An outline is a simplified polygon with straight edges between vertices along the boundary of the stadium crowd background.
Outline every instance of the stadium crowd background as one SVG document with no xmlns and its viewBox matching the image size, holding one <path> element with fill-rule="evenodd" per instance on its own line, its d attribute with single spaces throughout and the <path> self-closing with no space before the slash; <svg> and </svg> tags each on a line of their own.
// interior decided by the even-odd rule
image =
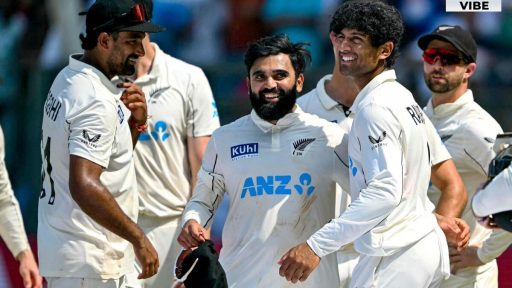
<svg viewBox="0 0 512 288">
<path fill-rule="evenodd" d="M 203 68 L 210 82 L 217 104 L 222 125 L 250 112 L 244 73 L 243 54 L 247 43 L 269 33 L 287 33 L 293 41 L 310 42 L 313 59 L 312 65 L 307 71 L 304 91 L 310 91 L 322 76 L 331 72 L 333 60 L 331 46 L 328 42 L 328 25 L 331 15 L 342 0 L 304 0 L 291 2 L 287 0 L 154 0 L 154 22 L 167 28 L 166 32 L 155 34 L 152 38 L 165 52 Z M 67 64 L 69 54 L 81 52 L 78 35 L 84 28 L 84 19 L 76 14 L 87 8 L 94 1 L 78 0 L 0 0 L 0 122 L 4 130 L 6 146 L 6 161 L 11 181 L 22 210 L 27 231 L 33 242 L 37 229 L 37 207 L 40 188 L 40 142 L 42 107 L 52 81 L 60 69 Z M 467 28 L 472 32 L 479 46 L 476 74 L 471 79 L 470 87 L 474 92 L 475 100 L 499 122 L 505 131 L 512 131 L 512 55 L 512 0 L 502 0 L 502 12 L 488 13 L 445 13 L 445 0 L 397 0 L 388 2 L 398 7 L 401 12 L 406 28 L 405 36 L 400 49 L 401 55 L 396 65 L 399 81 L 412 91 L 420 104 L 424 105 L 430 96 L 422 77 L 421 51 L 415 43 L 419 35 L 430 31 L 439 24 L 457 24 Z M 9 278 L 17 275 L 17 265 L 11 265 L 13 258 L 2 245 L 0 264 L 0 288 L 18 287 Z M 500 273 L 500 282 L 512 286 L 512 264 L 508 263 L 508 275 Z"/>
</svg>

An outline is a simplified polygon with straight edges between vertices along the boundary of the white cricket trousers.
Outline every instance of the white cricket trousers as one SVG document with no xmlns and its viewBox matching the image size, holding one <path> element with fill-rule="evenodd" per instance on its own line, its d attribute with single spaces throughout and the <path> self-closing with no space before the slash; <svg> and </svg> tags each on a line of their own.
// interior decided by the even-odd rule
<svg viewBox="0 0 512 288">
<path fill-rule="evenodd" d="M 141 266 L 137 261 L 135 264 L 135 272 L 128 275 L 128 282 L 127 287 L 132 288 L 168 288 L 174 286 L 174 266 L 177 258 L 182 249 L 177 239 L 181 230 L 179 217 L 157 217 L 153 216 L 139 215 L 138 224 L 145 233 L 157 252 L 160 266 L 157 274 L 147 279 L 142 280 L 136 279 L 141 270 Z"/>
<path fill-rule="evenodd" d="M 359 261 L 354 270 L 350 287 L 355 288 L 422 288 L 439 287 L 441 282 L 449 272 L 447 243 L 444 235 L 440 229 L 436 227 L 436 230 L 431 232 L 417 242 L 389 256 L 370 256 L 361 254 Z"/>
<path fill-rule="evenodd" d="M 101 279 L 83 278 L 61 277 L 45 277 L 47 284 L 47 288 L 126 288 L 126 277 L 122 276 L 121 278 L 117 279 Z"/>
</svg>

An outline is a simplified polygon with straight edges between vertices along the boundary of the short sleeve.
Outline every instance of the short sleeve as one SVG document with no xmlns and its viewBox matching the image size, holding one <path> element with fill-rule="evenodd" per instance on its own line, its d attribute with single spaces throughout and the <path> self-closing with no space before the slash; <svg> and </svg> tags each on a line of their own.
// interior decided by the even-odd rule
<svg viewBox="0 0 512 288">
<path fill-rule="evenodd" d="M 71 117 L 67 120 L 69 125 L 69 148 L 70 154 L 82 157 L 91 161 L 103 167 L 107 167 L 113 147 L 113 143 L 115 139 L 117 124 L 124 121 L 123 117 L 118 116 L 118 113 L 123 113 L 120 104 L 116 107 L 114 99 L 110 102 L 97 96 Z"/>
<path fill-rule="evenodd" d="M 208 136 L 212 134 L 212 132 L 220 126 L 219 117 L 216 103 L 213 97 L 212 91 L 208 81 L 203 71 L 198 68 L 192 74 L 191 81 L 188 88 L 187 95 L 191 105 L 187 119 L 187 135 L 193 137 Z"/>
</svg>

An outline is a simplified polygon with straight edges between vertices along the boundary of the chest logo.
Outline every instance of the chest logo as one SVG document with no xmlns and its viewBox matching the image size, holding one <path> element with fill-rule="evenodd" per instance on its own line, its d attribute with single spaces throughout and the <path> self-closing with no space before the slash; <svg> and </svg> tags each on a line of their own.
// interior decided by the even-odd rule
<svg viewBox="0 0 512 288">
<path fill-rule="evenodd" d="M 294 148 L 292 155 L 296 156 L 300 156 L 304 153 L 306 148 L 317 139 L 313 138 L 304 138 L 295 141 L 292 143 Z"/>
<path fill-rule="evenodd" d="M 230 147 L 230 151 L 231 159 L 234 160 L 245 158 L 255 157 L 259 155 L 259 150 L 258 143 L 245 143 L 247 144 L 242 144 Z"/>
</svg>

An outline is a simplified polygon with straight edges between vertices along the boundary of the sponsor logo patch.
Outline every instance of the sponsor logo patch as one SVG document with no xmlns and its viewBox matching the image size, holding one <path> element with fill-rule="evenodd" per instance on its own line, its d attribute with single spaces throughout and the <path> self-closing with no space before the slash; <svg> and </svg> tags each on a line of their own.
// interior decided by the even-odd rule
<svg viewBox="0 0 512 288">
<path fill-rule="evenodd" d="M 234 160 L 238 160 L 238 159 L 255 157 L 259 155 L 259 150 L 258 143 L 245 143 L 247 144 L 242 144 L 234 146 L 233 145 L 230 149 L 231 159 Z"/>
</svg>

